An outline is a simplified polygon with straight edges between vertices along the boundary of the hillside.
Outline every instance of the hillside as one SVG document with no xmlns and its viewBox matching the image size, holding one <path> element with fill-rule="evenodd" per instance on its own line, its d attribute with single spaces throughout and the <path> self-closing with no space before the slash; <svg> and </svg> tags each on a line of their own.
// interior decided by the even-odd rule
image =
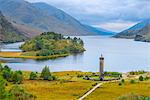
<svg viewBox="0 0 150 100">
<path fill-rule="evenodd" d="M 0 41 L 7 43 L 13 42 L 17 42 L 22 41 L 26 39 L 28 38 L 24 35 L 26 34 L 24 34 L 18 30 L 9 22 L 8 22 L 1 12 L 0 13 Z"/>
<path fill-rule="evenodd" d="M 118 38 L 122 38 L 135 39 L 137 41 L 149 42 L 150 40 L 150 20 L 149 19 L 144 21 L 143 21 L 135 25 L 128 29 L 121 32 L 114 36 L 114 37 Z"/>
<path fill-rule="evenodd" d="M 90 33 L 92 35 L 111 35 L 114 33 L 107 30 L 101 28 L 97 28 L 87 25 L 82 24 L 77 20 L 68 14 L 61 10 L 56 8 L 57 7 L 54 7 L 48 4 L 41 2 L 37 2 L 39 3 L 33 3 L 34 6 L 40 9 L 49 15 L 54 17 L 56 18 L 64 24 L 71 25 L 73 25 L 74 28 L 80 29 L 81 26 L 85 31 L 86 31 Z"/>
<path fill-rule="evenodd" d="M 137 41 L 150 42 L 150 25 L 146 25 L 144 28 L 139 31 L 135 38 L 136 42 Z"/>
<path fill-rule="evenodd" d="M 34 32 L 35 35 L 35 30 L 37 30 L 41 32 L 47 32 L 47 31 L 59 33 L 66 35 L 97 35 L 101 33 L 103 33 L 104 32 L 100 30 L 94 31 L 88 28 L 77 20 L 63 11 L 52 6 L 44 3 L 30 3 L 23 0 L 0 0 L 0 10 L 4 13 L 7 18 L 16 24 L 18 24 L 19 28 L 18 29 L 21 27 L 22 29 L 26 29 L 29 27 L 31 27 L 32 31 L 30 33 L 30 28 L 29 31 L 27 33 L 31 34 Z M 38 34 L 40 33 L 38 32 L 37 32 Z M 12 10 L 13 8 L 13 12 Z"/>
</svg>

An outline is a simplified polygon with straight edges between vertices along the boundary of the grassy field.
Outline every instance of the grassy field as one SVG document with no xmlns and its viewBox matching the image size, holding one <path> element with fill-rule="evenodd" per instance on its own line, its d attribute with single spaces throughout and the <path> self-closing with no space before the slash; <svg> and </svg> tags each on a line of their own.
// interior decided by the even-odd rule
<svg viewBox="0 0 150 100">
<path fill-rule="evenodd" d="M 19 85 L 22 87 L 28 92 L 32 94 L 37 97 L 37 100 L 76 100 L 80 97 L 82 96 L 88 91 L 94 87 L 96 83 L 100 83 L 97 81 L 85 80 L 84 81 L 82 77 L 78 77 L 81 76 L 86 75 L 91 76 L 92 72 L 71 71 L 70 71 L 66 71 L 62 72 L 53 72 L 52 74 L 56 76 L 58 80 L 54 81 L 45 81 L 39 78 L 40 79 L 34 80 L 29 80 L 29 78 L 30 72 L 23 72 L 24 79 L 22 84 Z M 130 81 L 132 79 L 136 79 L 134 78 L 138 76 L 132 75 L 132 78 L 131 76 L 125 80 L 125 83 L 121 85 L 117 85 L 120 83 L 118 82 L 113 82 L 105 83 L 99 88 L 95 90 L 95 91 L 85 98 L 85 100 L 118 100 L 119 97 L 123 95 L 126 95 L 132 93 L 139 95 L 146 96 L 146 97 L 150 96 L 150 80 L 144 81 L 140 81 L 140 83 L 137 79 L 134 84 L 131 84 Z M 10 83 L 9 83 L 7 87 L 8 90 L 14 85 Z M 40 76 L 40 73 L 37 75 Z M 147 75 L 149 74 L 144 74 Z"/>
<path fill-rule="evenodd" d="M 77 75 L 80 74 L 91 74 L 91 73 L 72 71 L 68 71 L 64 72 L 56 72 L 51 74 L 58 76 L 58 80 L 54 81 L 45 81 L 40 79 L 36 80 L 28 80 L 30 72 L 23 72 L 24 78 L 24 80 L 22 84 L 19 85 L 22 87 L 28 92 L 36 96 L 37 98 L 37 100 L 76 100 L 86 92 L 91 89 L 96 82 L 92 81 L 84 80 L 82 78 L 78 78 Z M 11 84 L 7 86 L 7 89 L 10 89 L 12 86 L 12 84 Z"/>
<path fill-rule="evenodd" d="M 53 55 L 51 56 L 33 56 L 27 55 L 21 52 L 0 52 L 0 57 L 7 58 L 18 58 L 31 59 L 52 59 L 60 57 L 65 57 L 69 55 L 69 54 Z"/>
<path fill-rule="evenodd" d="M 124 82 L 126 83 L 120 86 L 119 85 L 118 86 L 119 82 L 114 82 L 106 83 L 99 88 L 91 94 L 86 98 L 84 99 L 87 100 L 118 100 L 119 97 L 123 95 L 126 95 L 131 93 L 139 95 L 148 97 L 149 95 L 150 97 L 150 81 L 136 82 L 138 83 L 132 84 L 128 81 L 129 82 Z"/>
</svg>

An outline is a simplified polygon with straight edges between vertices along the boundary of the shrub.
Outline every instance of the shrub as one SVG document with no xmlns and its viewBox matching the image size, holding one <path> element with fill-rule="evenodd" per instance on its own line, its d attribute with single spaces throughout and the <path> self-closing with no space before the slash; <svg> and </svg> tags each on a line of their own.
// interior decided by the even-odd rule
<svg viewBox="0 0 150 100">
<path fill-rule="evenodd" d="M 3 70 L 2 74 L 3 78 L 7 80 L 7 81 L 11 81 L 11 79 L 13 72 L 9 70 L 5 70 L 7 69 Z"/>
<path fill-rule="evenodd" d="M 21 71 L 15 71 L 12 76 L 12 79 L 13 83 L 16 83 L 14 84 L 18 83 L 18 84 L 22 83 L 23 77 L 23 75 L 19 72 Z"/>
<path fill-rule="evenodd" d="M 122 77 L 122 73 L 116 72 L 104 72 L 105 75 L 110 75 L 116 77 Z"/>
<path fill-rule="evenodd" d="M 139 81 L 143 81 L 144 80 L 143 76 L 140 76 L 139 79 Z"/>
<path fill-rule="evenodd" d="M 6 64 L 3 69 L 4 70 L 11 71 L 11 67 L 10 69 Z"/>
<path fill-rule="evenodd" d="M 56 80 L 58 78 L 56 76 L 52 76 L 53 80 Z"/>
<path fill-rule="evenodd" d="M 150 77 L 147 76 L 143 79 L 145 80 L 149 80 L 150 78 Z"/>
<path fill-rule="evenodd" d="M 4 100 L 6 95 L 5 86 L 5 79 L 4 81 L 3 77 L 0 76 L 0 100 Z"/>
<path fill-rule="evenodd" d="M 146 71 L 141 71 L 143 70 L 139 71 L 132 71 L 128 73 L 131 75 L 137 75 L 146 73 Z"/>
<path fill-rule="evenodd" d="M 54 76 L 49 76 L 48 81 L 52 81 L 58 79 Z"/>
<path fill-rule="evenodd" d="M 125 80 L 123 79 L 120 81 L 123 83 L 125 83 Z"/>
<path fill-rule="evenodd" d="M 1 63 L 0 64 L 0 71 L 4 70 L 3 69 L 3 67 Z"/>
<path fill-rule="evenodd" d="M 6 78 L 7 81 L 11 81 L 11 79 L 13 72 L 11 71 L 11 67 L 10 69 L 6 64 L 4 67 L 1 65 L 0 66 L 0 70 L 1 74 L 5 80 Z"/>
<path fill-rule="evenodd" d="M 120 83 L 117 85 L 121 86 L 122 84 L 122 82 L 118 82 Z"/>
<path fill-rule="evenodd" d="M 32 80 L 35 80 L 37 78 L 37 74 L 33 72 L 30 73 L 30 78 L 28 79 Z"/>
<path fill-rule="evenodd" d="M 9 94 L 9 99 L 14 100 L 30 100 L 35 99 L 35 95 L 34 97 L 33 95 L 26 92 L 20 87 L 17 85 L 16 85 L 11 88 L 13 89 L 10 89 Z"/>
<path fill-rule="evenodd" d="M 119 97 L 119 100 L 146 100 L 146 98 L 145 97 L 133 94 L 130 94 L 126 95 Z"/>
<path fill-rule="evenodd" d="M 95 86 L 99 83 L 95 83 L 93 84 L 91 85 L 94 86 Z"/>
<path fill-rule="evenodd" d="M 84 76 L 82 74 L 78 74 L 77 77 L 80 78 Z"/>
<path fill-rule="evenodd" d="M 48 78 L 48 81 L 52 81 L 53 79 L 52 75 L 51 77 L 50 75 Z"/>
<path fill-rule="evenodd" d="M 45 49 L 43 49 L 39 51 L 36 55 L 37 56 L 47 56 L 52 55 L 52 51 Z"/>
<path fill-rule="evenodd" d="M 133 84 L 135 83 L 135 80 L 132 79 L 131 81 L 130 79 L 130 83 Z"/>
<path fill-rule="evenodd" d="M 88 76 L 84 76 L 83 79 L 87 80 L 91 80 L 90 79 Z"/>
<path fill-rule="evenodd" d="M 36 97 L 24 91 L 23 89 L 16 85 L 14 86 L 8 91 L 5 90 L 6 82 L 2 76 L 0 76 L 0 100 L 34 100 L 35 98 Z M 14 72 L 13 76 L 14 74 L 14 76 L 21 75 L 20 71 L 15 71 L 17 72 Z M 14 80 L 15 78 L 17 79 L 13 81 L 19 80 L 18 79 L 18 77 L 13 77 Z"/>
</svg>

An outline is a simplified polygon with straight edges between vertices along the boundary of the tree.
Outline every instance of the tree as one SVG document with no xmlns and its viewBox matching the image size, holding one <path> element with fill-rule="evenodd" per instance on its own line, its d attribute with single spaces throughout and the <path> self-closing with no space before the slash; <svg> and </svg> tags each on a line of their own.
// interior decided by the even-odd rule
<svg viewBox="0 0 150 100">
<path fill-rule="evenodd" d="M 5 79 L 4 81 L 3 77 L 0 76 L 0 100 L 4 100 L 6 95 L 5 86 Z"/>
<path fill-rule="evenodd" d="M 11 81 L 11 79 L 13 72 L 9 70 L 6 70 L 6 69 L 2 71 L 2 74 L 3 78 L 7 80 L 7 81 Z"/>
<path fill-rule="evenodd" d="M 135 80 L 131 79 L 130 82 L 132 84 L 136 83 L 135 82 Z"/>
<path fill-rule="evenodd" d="M 71 39 L 68 35 L 67 39 L 70 40 Z"/>
<path fill-rule="evenodd" d="M 28 79 L 32 80 L 35 80 L 37 78 L 37 74 L 33 72 L 30 73 L 30 78 Z"/>
<path fill-rule="evenodd" d="M 48 66 L 45 66 L 42 71 L 41 76 L 44 80 L 48 80 L 51 75 L 50 71 Z"/>
<path fill-rule="evenodd" d="M 23 79 L 23 75 L 19 72 L 21 71 L 15 71 L 12 76 L 12 80 L 14 83 L 18 83 L 18 84 L 22 83 Z"/>
<path fill-rule="evenodd" d="M 125 80 L 123 79 L 122 78 L 121 83 L 125 83 Z"/>
<path fill-rule="evenodd" d="M 84 46 L 84 44 L 83 40 L 80 39 L 80 40 L 79 44 L 83 46 Z"/>
<path fill-rule="evenodd" d="M 10 69 L 6 64 L 3 69 L 4 70 L 11 71 L 11 67 Z"/>
<path fill-rule="evenodd" d="M 37 41 L 36 39 L 35 46 L 36 51 L 37 50 L 41 50 L 42 48 L 43 43 L 42 40 L 38 39 Z"/>
<path fill-rule="evenodd" d="M 45 80 L 52 81 L 52 80 L 56 80 L 56 77 L 52 75 L 51 74 L 48 66 L 45 66 L 42 71 L 41 73 L 41 77 Z"/>
<path fill-rule="evenodd" d="M 139 79 L 139 81 L 143 81 L 144 80 L 143 76 L 140 76 Z"/>
<path fill-rule="evenodd" d="M 74 37 L 73 39 L 73 43 L 77 43 L 77 39 L 78 41 L 77 37 Z"/>
</svg>

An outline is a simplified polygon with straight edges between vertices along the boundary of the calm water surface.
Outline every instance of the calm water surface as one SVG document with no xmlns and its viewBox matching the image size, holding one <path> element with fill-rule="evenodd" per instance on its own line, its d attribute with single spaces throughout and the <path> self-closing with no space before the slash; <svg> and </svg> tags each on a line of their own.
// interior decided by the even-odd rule
<svg viewBox="0 0 150 100">
<path fill-rule="evenodd" d="M 50 67 L 51 71 L 66 71 L 71 70 L 90 71 L 94 72 L 98 71 L 99 67 L 99 58 L 101 54 L 103 54 L 105 58 L 105 70 L 108 71 L 115 71 L 126 72 L 134 70 L 146 70 L 150 71 L 150 43 L 138 42 L 136 42 L 131 39 L 117 39 L 108 37 L 92 36 L 83 36 L 79 38 L 81 38 L 84 40 L 85 46 L 86 51 L 85 52 L 81 54 L 73 55 L 63 58 L 59 58 L 52 60 L 44 60 L 40 61 L 38 60 L 9 58 L 0 58 L 2 60 L 3 60 L 7 61 L 7 65 L 8 65 L 14 70 L 24 70 L 37 71 L 41 71 L 44 66 L 47 65 Z M 18 48 L 21 43 L 17 43 L 13 44 L 5 45 L 2 50 L 5 51 L 20 51 Z"/>
</svg>

